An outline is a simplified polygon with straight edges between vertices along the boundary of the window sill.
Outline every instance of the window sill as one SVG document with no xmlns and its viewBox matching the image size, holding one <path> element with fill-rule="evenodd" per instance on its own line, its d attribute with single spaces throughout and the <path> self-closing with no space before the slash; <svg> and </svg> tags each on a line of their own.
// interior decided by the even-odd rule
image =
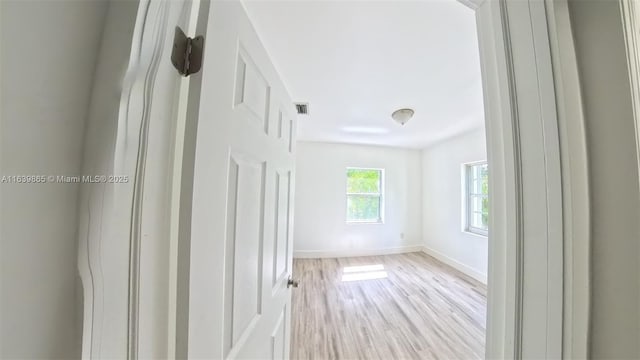
<svg viewBox="0 0 640 360">
<path fill-rule="evenodd" d="M 380 224 L 384 224 L 384 222 L 380 220 L 378 221 L 346 221 L 346 224 L 350 225 L 367 224 L 374 224 L 372 225 Z"/>
<path fill-rule="evenodd" d="M 489 233 L 485 234 L 474 232 L 467 230 L 463 230 L 462 232 L 466 234 L 487 239 L 488 238 L 488 234 Z"/>
</svg>

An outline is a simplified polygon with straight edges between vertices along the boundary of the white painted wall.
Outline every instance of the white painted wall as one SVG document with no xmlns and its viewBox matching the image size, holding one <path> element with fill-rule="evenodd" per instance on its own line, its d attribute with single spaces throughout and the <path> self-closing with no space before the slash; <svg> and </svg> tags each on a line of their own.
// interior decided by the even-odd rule
<svg viewBox="0 0 640 360">
<path fill-rule="evenodd" d="M 297 142 L 295 219 L 294 228 L 294 256 L 301 257 L 374 254 L 391 250 L 418 249 L 422 245 L 420 219 L 421 210 L 420 159 L 420 152 L 416 150 L 400 149 L 385 147 L 308 142 Z M 385 224 L 346 224 L 346 167 L 385 168 Z"/>
<path fill-rule="evenodd" d="M 452 138 L 429 147 L 422 151 L 422 186 L 423 190 L 422 225 L 422 232 L 426 252 L 480 280 L 486 282 L 488 257 L 488 238 L 462 231 L 463 227 L 462 213 L 463 209 L 462 164 L 477 161 L 486 160 L 486 144 L 484 128 L 480 129 Z"/>
<path fill-rule="evenodd" d="M 107 5 L 107 1 L 1 1 L 1 95 L 0 175 L 78 175 L 81 169 L 83 138 L 97 55 Z M 77 269 L 77 205 L 79 184 L 6 184 L 0 184 L 1 207 L 0 242 L 0 358 L 37 358 L 60 359 L 78 358 L 80 354 L 80 306 Z"/>
<path fill-rule="evenodd" d="M 421 151 L 415 150 L 330 143 L 298 142 L 294 236 L 294 253 L 296 257 L 320 257 L 362 255 L 422 250 L 477 279 L 486 283 L 488 255 L 488 238 L 462 231 L 462 164 L 486 159 L 485 129 L 480 129 L 443 141 Z M 385 168 L 385 224 L 349 224 L 345 223 L 346 211 L 346 167 Z"/>
<path fill-rule="evenodd" d="M 640 188 L 637 169 L 638 159 L 628 70 L 619 2 L 615 1 L 571 1 L 569 5 L 582 90 L 587 137 L 591 202 L 591 311 L 590 356 L 595 359 L 640 359 L 640 261 Z"/>
</svg>

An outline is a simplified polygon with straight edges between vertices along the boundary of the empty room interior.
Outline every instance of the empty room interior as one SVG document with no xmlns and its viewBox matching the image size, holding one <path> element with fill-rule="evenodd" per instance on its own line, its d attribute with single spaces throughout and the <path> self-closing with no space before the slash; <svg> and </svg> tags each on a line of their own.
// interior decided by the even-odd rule
<svg viewBox="0 0 640 360">
<path fill-rule="evenodd" d="M 246 2 L 247 12 L 298 108 L 293 222 L 293 277 L 300 285 L 293 291 L 291 357 L 295 359 L 414 358 L 480 358 L 484 356 L 488 238 L 488 175 L 481 73 L 474 11 L 457 2 Z"/>
</svg>

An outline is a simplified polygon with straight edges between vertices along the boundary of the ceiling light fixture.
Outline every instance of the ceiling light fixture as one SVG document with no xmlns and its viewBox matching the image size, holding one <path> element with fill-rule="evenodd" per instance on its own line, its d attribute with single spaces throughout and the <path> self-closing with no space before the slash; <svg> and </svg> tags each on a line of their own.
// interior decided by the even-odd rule
<svg viewBox="0 0 640 360">
<path fill-rule="evenodd" d="M 412 117 L 414 114 L 414 110 L 409 108 L 402 108 L 404 109 L 399 109 L 393 112 L 391 116 L 395 121 L 402 125 L 406 124 Z"/>
</svg>

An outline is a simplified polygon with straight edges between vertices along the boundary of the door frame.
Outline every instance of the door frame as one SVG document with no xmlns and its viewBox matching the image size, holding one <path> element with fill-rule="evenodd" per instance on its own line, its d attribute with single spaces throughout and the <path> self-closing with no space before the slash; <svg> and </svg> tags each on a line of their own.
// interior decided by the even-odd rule
<svg viewBox="0 0 640 360">
<path fill-rule="evenodd" d="M 640 20 L 640 5 L 632 0 L 619 0 L 625 40 L 627 60 L 629 68 L 629 78 L 631 86 L 632 103 L 633 107 L 635 128 L 636 130 L 636 139 L 640 139 L 640 23 L 637 22 Z M 640 140 L 637 141 L 638 164 L 638 170 L 640 173 Z"/>
<path fill-rule="evenodd" d="M 488 161 L 491 167 L 490 196 L 491 215 L 490 219 L 486 358 L 584 358 L 588 356 L 589 302 L 589 218 L 589 189 L 586 144 L 578 73 L 566 0 L 532 0 L 513 2 L 502 0 L 458 0 L 476 13 L 484 92 Z M 172 208 L 178 206 L 178 213 L 174 209 L 171 217 L 173 297 L 171 313 L 174 317 L 170 353 L 179 358 L 188 357 L 190 223 L 197 117 L 188 110 L 196 108 L 200 98 L 190 91 L 187 99 L 183 146 L 174 158 Z M 196 33 L 204 33 L 208 19 L 209 0 L 201 0 Z M 190 90 L 199 87 L 201 80 L 196 74 L 189 84 Z M 134 201 L 145 202 L 144 193 L 138 192 Z M 129 338 L 136 339 L 135 329 L 130 329 Z M 132 267 L 130 277 L 139 276 Z"/>
<path fill-rule="evenodd" d="M 535 0 L 512 2 L 501 0 L 458 0 L 476 12 L 484 92 L 488 161 L 491 167 L 490 188 L 490 221 L 486 358 L 586 358 L 588 354 L 590 280 L 589 275 L 590 214 L 587 152 L 580 86 L 567 1 Z"/>
</svg>

